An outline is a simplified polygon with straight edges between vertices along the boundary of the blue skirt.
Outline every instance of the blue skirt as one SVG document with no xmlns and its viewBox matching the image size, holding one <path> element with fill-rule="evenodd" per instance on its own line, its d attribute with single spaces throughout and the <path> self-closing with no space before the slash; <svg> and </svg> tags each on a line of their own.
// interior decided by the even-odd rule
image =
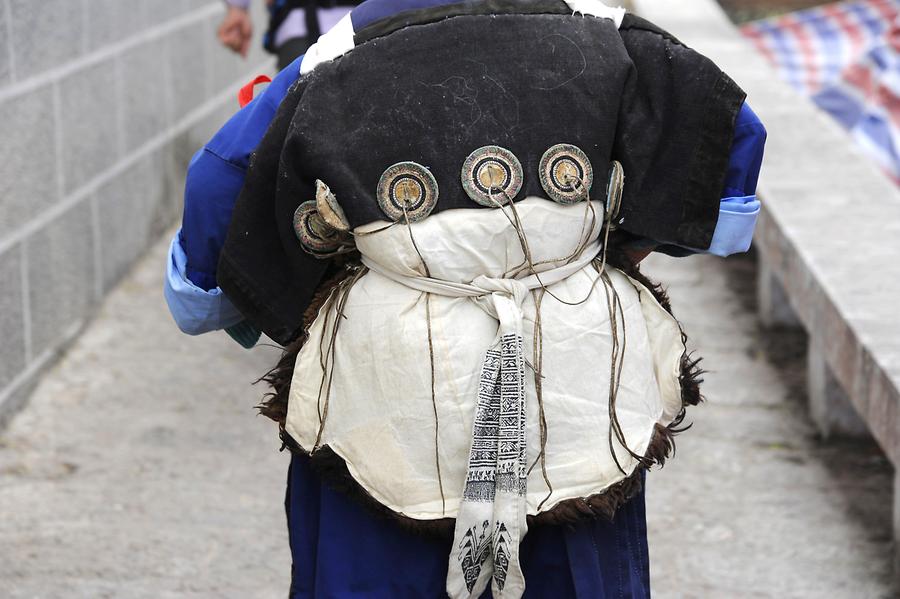
<svg viewBox="0 0 900 599">
<path fill-rule="evenodd" d="M 293 565 L 290 599 L 446 599 L 445 585 L 451 540 L 438 540 L 406 531 L 390 520 L 371 513 L 352 499 L 322 483 L 305 456 L 294 455 L 289 469 L 286 508 Z M 570 526 L 535 526 L 529 529 L 520 549 L 520 558 L 526 581 L 525 599 L 649 599 L 649 567 L 644 497 L 643 492 L 619 509 L 613 521 L 597 520 Z M 488 589 L 482 599 L 492 597 Z"/>
</svg>

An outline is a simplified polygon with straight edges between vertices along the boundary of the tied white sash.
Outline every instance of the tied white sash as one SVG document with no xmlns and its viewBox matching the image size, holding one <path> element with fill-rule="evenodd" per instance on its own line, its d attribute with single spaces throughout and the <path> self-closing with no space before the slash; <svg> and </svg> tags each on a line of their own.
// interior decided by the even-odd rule
<svg viewBox="0 0 900 599">
<path fill-rule="evenodd" d="M 470 284 L 458 283 L 422 276 L 408 276 L 386 268 L 364 255 L 362 261 L 372 271 L 412 289 L 449 297 L 469 297 L 483 310 L 499 322 L 498 333 L 483 361 L 465 485 L 455 527 L 454 543 L 451 551 L 446 591 L 454 599 L 478 597 L 491 581 L 495 599 L 520 597 L 526 587 L 519 561 L 519 544 L 527 532 L 526 505 L 527 460 L 525 434 L 525 403 L 522 306 L 530 291 L 559 282 L 587 266 L 598 254 L 601 248 L 600 240 L 596 240 L 586 246 L 580 255 L 571 262 L 520 279 L 477 277 Z"/>
</svg>

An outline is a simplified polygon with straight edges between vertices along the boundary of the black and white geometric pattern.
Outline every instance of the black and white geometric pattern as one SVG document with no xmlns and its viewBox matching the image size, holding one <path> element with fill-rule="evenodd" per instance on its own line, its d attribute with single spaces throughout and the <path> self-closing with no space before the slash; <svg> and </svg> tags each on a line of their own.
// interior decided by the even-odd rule
<svg viewBox="0 0 900 599">
<path fill-rule="evenodd" d="M 492 541 L 490 530 L 491 520 L 483 520 L 480 526 L 473 526 L 465 531 L 459 549 L 459 560 L 467 590 L 471 593 L 480 576 L 482 568 L 491 553 Z"/>
<path fill-rule="evenodd" d="M 497 349 L 491 349 L 486 352 L 480 377 L 478 401 L 473 429 L 472 444 L 468 461 L 466 484 L 463 494 L 463 501 L 473 501 L 490 502 L 494 501 L 500 419 L 500 388 L 499 377 L 501 365 L 501 352 Z"/>
<path fill-rule="evenodd" d="M 525 434 L 525 400 L 523 338 L 517 334 L 506 334 L 500 338 L 499 347 L 486 351 L 479 382 L 479 391 L 465 487 L 457 521 L 454 547 L 455 559 L 470 597 L 479 595 L 492 577 L 496 594 L 502 593 L 512 570 L 521 578 L 518 561 L 518 547 L 525 528 L 526 459 Z"/>
</svg>

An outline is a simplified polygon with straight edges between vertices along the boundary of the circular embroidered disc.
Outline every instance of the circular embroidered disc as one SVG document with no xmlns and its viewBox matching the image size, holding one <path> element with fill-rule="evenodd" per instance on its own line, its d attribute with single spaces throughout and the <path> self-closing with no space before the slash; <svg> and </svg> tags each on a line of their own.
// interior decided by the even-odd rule
<svg viewBox="0 0 900 599">
<path fill-rule="evenodd" d="M 421 220 L 430 214 L 436 205 L 438 197 L 438 187 L 437 182 L 431 172 L 423 166 L 414 162 L 400 162 L 389 167 L 385 170 L 380 179 L 377 188 L 377 199 L 380 207 L 385 214 L 394 221 L 404 221 L 404 208 L 410 223 Z"/>
<path fill-rule="evenodd" d="M 315 201 L 310 200 L 303 203 L 296 209 L 293 219 L 293 223 L 295 234 L 305 249 L 313 253 L 326 253 L 334 251 L 340 246 L 340 232 L 327 225 L 317 210 Z"/>
<path fill-rule="evenodd" d="M 339 231 L 348 231 L 350 228 L 349 222 L 342 208 L 334 195 L 326 184 L 320 180 L 316 180 L 316 206 L 319 214 L 326 224 Z"/>
<path fill-rule="evenodd" d="M 566 204 L 572 204 L 588 197 L 593 181 L 593 171 L 589 160 L 585 153 L 577 147 L 569 144 L 559 144 L 553 146 L 545 152 L 541 159 L 539 169 L 541 185 L 550 198 L 559 203 Z"/>
<path fill-rule="evenodd" d="M 465 160 L 461 174 L 461 179 L 464 190 L 471 199 L 484 206 L 491 207 L 505 204 L 516 196 L 521 189 L 523 178 L 522 165 L 512 152 L 499 146 L 484 146 L 472 152 Z"/>
</svg>

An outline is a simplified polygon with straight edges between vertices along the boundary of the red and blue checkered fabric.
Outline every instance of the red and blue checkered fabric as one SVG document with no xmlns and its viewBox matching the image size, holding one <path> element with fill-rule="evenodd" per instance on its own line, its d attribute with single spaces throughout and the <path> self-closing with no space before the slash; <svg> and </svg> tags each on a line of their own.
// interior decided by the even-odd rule
<svg viewBox="0 0 900 599">
<path fill-rule="evenodd" d="M 807 96 L 842 124 L 861 147 L 874 160 L 896 181 L 900 184 L 900 15 L 900 0 L 858 0 L 849 2 L 839 2 L 750 23 L 741 28 L 743 33 L 767 59 L 781 77 L 800 93 Z"/>
</svg>

